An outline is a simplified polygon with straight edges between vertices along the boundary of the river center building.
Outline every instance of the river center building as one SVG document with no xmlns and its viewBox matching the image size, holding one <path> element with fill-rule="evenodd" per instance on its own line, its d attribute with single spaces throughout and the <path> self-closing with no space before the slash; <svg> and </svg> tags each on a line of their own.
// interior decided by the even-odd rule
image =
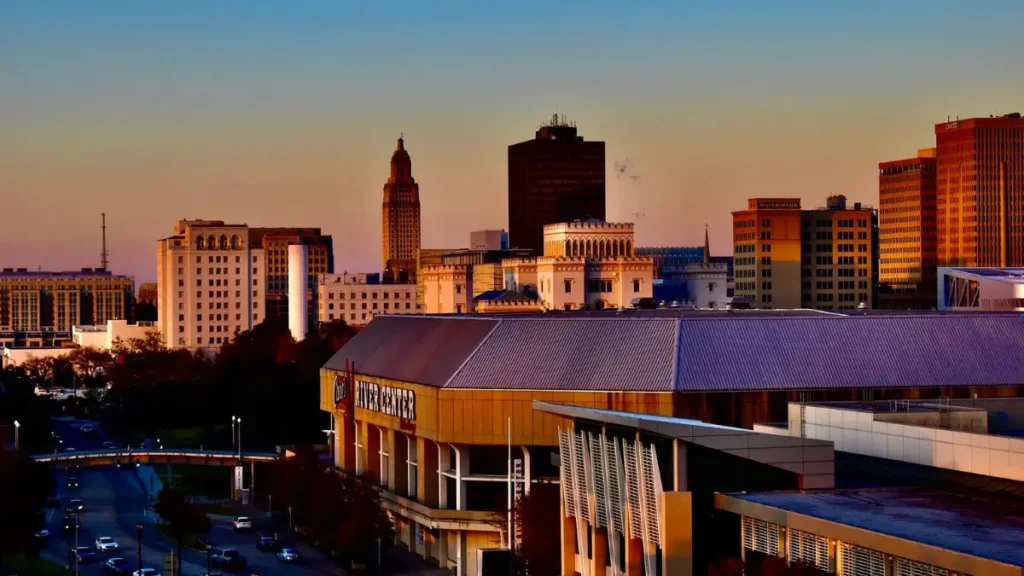
<svg viewBox="0 0 1024 576">
<path fill-rule="evenodd" d="M 534 409 L 534 402 L 702 421 L 707 424 L 751 428 L 755 422 L 785 421 L 789 402 L 891 398 L 986 397 L 1019 395 L 1024 379 L 1018 360 L 1024 353 L 1024 320 L 1015 314 L 901 314 L 782 311 L 605 310 L 492 316 L 382 315 L 373 320 L 327 362 L 321 371 L 320 406 L 333 417 L 333 462 L 344 472 L 362 476 L 381 486 L 382 502 L 394 519 L 398 544 L 460 575 L 476 576 L 477 550 L 502 546 L 510 472 L 515 492 L 523 495 L 539 483 L 559 483 L 559 430 L 571 430 L 574 418 Z"/>
</svg>

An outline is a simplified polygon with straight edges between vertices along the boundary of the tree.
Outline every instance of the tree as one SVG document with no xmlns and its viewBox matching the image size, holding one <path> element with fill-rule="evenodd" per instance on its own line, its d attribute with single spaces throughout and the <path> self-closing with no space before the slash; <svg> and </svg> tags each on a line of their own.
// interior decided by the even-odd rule
<svg viewBox="0 0 1024 576">
<path fill-rule="evenodd" d="M 77 374 L 87 386 L 95 386 L 103 384 L 103 378 L 112 364 L 112 357 L 109 352 L 103 351 L 93 347 L 79 347 L 73 349 L 68 353 L 67 358 Z"/>
<path fill-rule="evenodd" d="M 55 492 L 56 485 L 48 466 L 36 462 L 29 457 L 20 453 L 0 448 L 0 500 L 0 516 L 3 520 L 0 524 L 0 555 L 11 553 L 34 553 L 38 550 L 35 535 L 44 525 L 42 510 L 47 498 Z"/>
<path fill-rule="evenodd" d="M 182 491 L 176 487 L 165 487 L 159 492 L 154 509 L 161 518 L 169 524 L 177 545 L 177 557 L 181 558 L 181 550 L 186 534 L 199 534 L 208 532 L 210 528 L 210 521 L 208 516 L 197 508 L 193 502 L 187 499 Z"/>
<path fill-rule="evenodd" d="M 560 547 L 560 526 L 556 519 L 560 508 L 560 497 L 559 486 L 552 484 L 536 484 L 531 487 L 531 491 L 516 502 L 514 512 L 522 531 L 522 540 L 519 554 L 524 573 L 534 576 L 541 576 L 559 573 L 561 552 Z"/>
</svg>

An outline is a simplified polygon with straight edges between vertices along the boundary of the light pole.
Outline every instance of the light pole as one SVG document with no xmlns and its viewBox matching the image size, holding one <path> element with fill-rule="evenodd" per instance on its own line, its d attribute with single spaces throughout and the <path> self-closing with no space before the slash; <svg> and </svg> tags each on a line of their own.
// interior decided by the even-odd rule
<svg viewBox="0 0 1024 576">
<path fill-rule="evenodd" d="M 141 573 L 142 565 L 141 567 L 142 555 L 142 543 L 143 523 L 139 521 L 136 526 L 137 532 L 137 570 Z"/>
<path fill-rule="evenodd" d="M 294 528 L 292 518 L 292 506 L 288 506 L 289 522 L 289 532 L 294 532 Z"/>
<path fill-rule="evenodd" d="M 14 443 L 14 447 L 16 451 L 19 449 L 19 437 L 20 423 L 17 419 L 13 422 L 15 430 Z"/>
<path fill-rule="evenodd" d="M 239 416 L 237 419 L 237 446 L 238 450 L 239 464 L 241 465 L 242 444 L 241 441 L 241 426 L 242 420 Z"/>
<path fill-rule="evenodd" d="M 76 576 L 80 575 L 79 574 L 79 567 L 80 563 L 78 557 L 77 557 L 79 545 L 79 515 L 77 510 L 76 510 L 73 517 L 75 522 L 75 572 Z"/>
<path fill-rule="evenodd" d="M 212 546 L 209 544 L 207 544 L 206 547 L 207 572 L 208 575 L 212 573 L 211 554 L 212 550 Z"/>
<path fill-rule="evenodd" d="M 268 514 L 270 515 L 271 519 L 273 518 L 272 513 L 272 495 L 268 495 Z"/>
<path fill-rule="evenodd" d="M 236 442 L 236 416 L 232 415 L 231 419 L 232 421 L 232 446 L 234 446 Z"/>
</svg>

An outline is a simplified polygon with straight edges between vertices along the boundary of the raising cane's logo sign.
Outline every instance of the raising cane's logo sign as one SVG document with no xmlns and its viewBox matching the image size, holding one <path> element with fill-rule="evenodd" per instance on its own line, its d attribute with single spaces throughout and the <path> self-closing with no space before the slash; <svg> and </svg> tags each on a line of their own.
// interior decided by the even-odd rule
<svg viewBox="0 0 1024 576">
<path fill-rule="evenodd" d="M 344 378 L 340 373 L 334 376 L 334 401 L 337 408 L 343 409 L 347 408 L 348 388 L 347 383 L 347 378 Z"/>
</svg>

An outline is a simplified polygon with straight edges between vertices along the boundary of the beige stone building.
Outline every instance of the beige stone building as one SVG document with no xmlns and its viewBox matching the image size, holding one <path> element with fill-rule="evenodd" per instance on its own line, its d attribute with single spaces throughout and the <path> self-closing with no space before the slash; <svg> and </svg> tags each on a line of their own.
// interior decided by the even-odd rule
<svg viewBox="0 0 1024 576">
<path fill-rule="evenodd" d="M 264 250 L 250 246 L 249 229 L 245 224 L 227 224 L 222 221 L 181 220 L 176 223 L 172 235 L 157 242 L 158 302 L 158 325 L 167 346 L 194 349 L 218 348 L 238 333 L 250 329 L 266 317 Z"/>
<path fill-rule="evenodd" d="M 487 289 L 482 291 L 475 288 L 476 267 L 468 264 L 427 267 L 423 269 L 424 309 L 427 313 L 454 313 L 477 312 L 473 299 L 484 292 L 502 289 L 519 293 L 538 299 L 547 310 L 568 310 L 631 307 L 637 299 L 652 298 L 653 259 L 635 256 L 634 228 L 632 223 L 610 223 L 593 220 L 548 225 L 544 227 L 544 255 L 539 257 L 521 257 L 504 259 L 501 264 L 504 287 L 493 286 L 493 271 L 483 270 L 488 281 Z"/>
<path fill-rule="evenodd" d="M 373 273 L 350 274 L 321 274 L 318 284 L 318 318 L 319 322 L 345 321 L 348 325 L 363 326 L 379 314 L 410 314 L 422 312 L 416 298 L 416 284 L 379 284 L 379 274 Z"/>
<path fill-rule="evenodd" d="M 79 324 L 105 323 L 109 320 L 126 319 L 130 318 L 134 296 L 134 281 L 130 277 L 110 274 L 107 270 L 85 268 L 80 271 L 66 272 L 32 271 L 8 268 L 0 272 L 0 333 L 19 334 L 43 332 L 64 334 L 69 340 L 72 327 Z"/>
</svg>

